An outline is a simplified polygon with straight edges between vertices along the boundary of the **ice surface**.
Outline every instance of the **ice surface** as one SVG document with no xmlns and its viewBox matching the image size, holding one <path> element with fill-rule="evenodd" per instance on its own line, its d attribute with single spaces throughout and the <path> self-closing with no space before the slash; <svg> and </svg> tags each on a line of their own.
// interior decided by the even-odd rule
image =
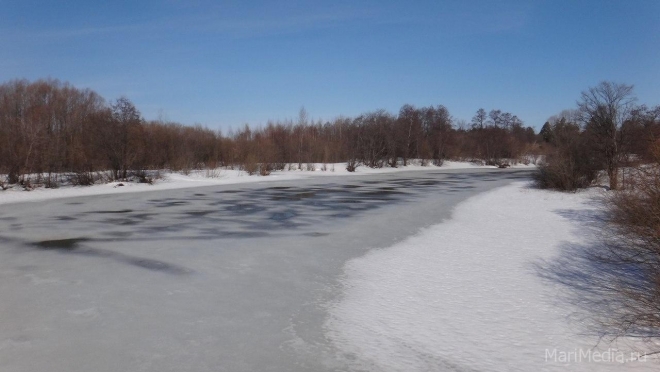
<svg viewBox="0 0 660 372">
<path fill-rule="evenodd" d="M 152 185 L 135 183 L 117 182 L 87 186 L 66 186 L 55 189 L 40 188 L 27 192 L 18 187 L 9 189 L 4 191 L 0 190 L 0 204 L 41 201 L 59 198 L 113 194 L 119 194 L 188 188 L 207 186 L 270 182 L 325 177 L 367 175 L 384 174 L 417 171 L 427 172 L 437 170 L 459 170 L 492 169 L 496 167 L 476 165 L 472 163 L 447 161 L 440 167 L 415 165 L 411 164 L 405 167 L 391 168 L 387 167 L 374 169 L 362 166 L 358 167 L 355 172 L 347 172 L 345 163 L 326 164 L 327 171 L 322 171 L 323 164 L 314 164 L 315 171 L 290 170 L 276 171 L 265 177 L 256 175 L 250 176 L 243 171 L 226 169 L 218 169 L 211 171 L 191 171 L 188 175 L 172 172 L 162 172 L 163 178 L 158 180 Z M 512 167 L 519 169 L 533 169 L 534 165 L 517 164 Z"/>
<path fill-rule="evenodd" d="M 17 203 L 0 206 L 0 372 L 33 371 L 309 371 L 346 370 L 350 364 L 326 337 L 323 328 L 327 304 L 341 294 L 338 278 L 346 261 L 363 255 L 372 248 L 390 246 L 423 228 L 449 218 L 452 207 L 466 198 L 528 176 L 527 171 L 475 169 L 447 171 L 431 167 L 421 171 L 355 176 L 329 176 L 264 183 L 241 184 L 43 200 L 38 203 Z"/>
</svg>

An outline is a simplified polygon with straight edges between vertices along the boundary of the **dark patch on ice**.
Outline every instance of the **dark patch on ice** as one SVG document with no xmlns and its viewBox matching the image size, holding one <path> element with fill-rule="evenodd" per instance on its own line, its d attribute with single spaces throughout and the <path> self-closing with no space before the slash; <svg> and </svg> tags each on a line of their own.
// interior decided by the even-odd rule
<svg viewBox="0 0 660 372">
<path fill-rule="evenodd" d="M 450 191 L 458 191 L 470 189 L 474 189 L 476 187 L 468 185 L 463 185 L 465 186 L 453 186 L 448 189 Z"/>
<path fill-rule="evenodd" d="M 269 236 L 269 234 L 265 232 L 254 232 L 250 231 L 246 232 L 233 231 L 229 231 L 227 232 L 223 232 L 218 236 L 216 237 L 223 238 L 256 238 L 256 237 L 260 238 Z"/>
<path fill-rule="evenodd" d="M 50 240 L 45 240 L 36 242 L 33 244 L 41 249 L 48 250 L 66 250 L 71 251 L 77 248 L 80 242 L 88 241 L 91 239 L 82 237 L 84 238 L 73 238 Z"/>
<path fill-rule="evenodd" d="M 281 194 L 275 195 L 271 197 L 271 200 L 277 200 L 275 201 L 281 200 L 298 201 L 300 200 L 314 197 L 316 194 L 313 192 L 296 192 L 298 193 L 290 194 Z"/>
<path fill-rule="evenodd" d="M 247 215 L 265 211 L 267 209 L 264 207 L 251 204 L 238 203 L 225 208 L 226 211 L 233 212 L 240 215 Z"/>
<path fill-rule="evenodd" d="M 172 207 L 177 206 L 190 204 L 190 202 L 186 201 L 170 201 L 166 202 L 162 202 L 156 205 L 156 207 L 163 208 Z"/>
<path fill-rule="evenodd" d="M 207 210 L 203 211 L 190 211 L 184 212 L 184 214 L 195 217 L 202 217 L 215 212 L 214 210 Z"/>
<path fill-rule="evenodd" d="M 122 209 L 120 210 L 112 210 L 92 211 L 86 213 L 95 214 L 119 214 L 130 213 L 134 211 L 131 209 Z"/>
<path fill-rule="evenodd" d="M 327 236 L 331 234 L 330 233 L 316 232 L 311 232 L 309 233 L 305 233 L 303 234 L 304 236 L 317 237 Z"/>
<path fill-rule="evenodd" d="M 364 202 L 363 200 L 355 199 L 334 199 L 330 202 L 333 204 L 359 204 Z"/>
<path fill-rule="evenodd" d="M 298 215 L 295 211 L 291 210 L 287 210 L 289 211 L 277 212 L 273 213 L 270 218 L 277 221 L 288 220 L 297 216 Z"/>
<path fill-rule="evenodd" d="M 77 218 L 69 216 L 59 216 L 55 218 L 62 221 L 69 221 L 76 220 Z"/>
<path fill-rule="evenodd" d="M 144 229 L 142 230 L 150 233 L 157 232 L 172 232 L 184 230 L 188 228 L 186 225 L 180 224 L 170 224 L 172 225 L 151 226 Z"/>
<path fill-rule="evenodd" d="M 156 216 L 158 214 L 152 213 L 141 213 L 139 214 L 134 214 L 130 216 L 130 217 L 138 219 L 145 221 L 151 219 L 152 216 Z"/>
<path fill-rule="evenodd" d="M 373 197 L 369 199 L 376 200 L 382 200 L 382 197 L 404 194 L 405 193 L 401 191 L 385 190 L 376 190 L 374 191 L 361 192 L 359 196 Z M 377 198 L 372 198 L 374 197 L 379 197 Z"/>
<path fill-rule="evenodd" d="M 105 231 L 107 232 L 103 232 L 103 234 L 108 236 L 123 237 L 127 237 L 133 234 L 133 232 L 121 231 Z"/>
<path fill-rule="evenodd" d="M 73 254 L 94 257 L 110 258 L 116 261 L 147 269 L 154 271 L 158 271 L 178 275 L 190 273 L 192 271 L 180 266 L 157 260 L 133 256 L 113 251 L 82 246 L 80 244 L 92 240 L 88 238 L 67 238 L 69 239 L 45 240 L 34 243 L 32 244 L 40 249 L 57 251 L 68 254 Z"/>
<path fill-rule="evenodd" d="M 178 275 L 182 275 L 191 273 L 191 270 L 175 265 L 167 263 L 162 261 L 144 258 L 140 258 L 122 255 L 121 260 L 132 265 L 154 271 L 164 272 L 170 274 Z"/>
</svg>

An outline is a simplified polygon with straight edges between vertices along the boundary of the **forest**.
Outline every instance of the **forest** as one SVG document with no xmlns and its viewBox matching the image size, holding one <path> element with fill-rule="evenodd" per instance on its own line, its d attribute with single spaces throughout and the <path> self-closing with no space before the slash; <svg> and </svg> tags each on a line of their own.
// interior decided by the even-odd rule
<svg viewBox="0 0 660 372">
<path fill-rule="evenodd" d="M 244 126 L 237 130 L 224 133 L 198 125 L 192 126 L 158 120 L 146 121 L 132 102 L 124 96 L 109 102 L 91 89 L 80 89 L 56 79 L 34 81 L 14 80 L 0 85 L 0 174 L 3 185 L 35 183 L 35 173 L 39 182 L 47 187 L 56 187 L 64 181 L 78 185 L 89 185 L 97 182 L 132 179 L 148 181 L 147 171 L 156 170 L 184 171 L 222 167 L 245 170 L 249 174 L 267 175 L 273 171 L 288 169 L 311 169 L 311 163 L 345 163 L 349 172 L 360 166 L 376 168 L 407 166 L 412 159 L 426 165 L 440 165 L 446 160 L 463 160 L 504 167 L 513 162 L 544 161 L 540 169 L 539 186 L 570 190 L 591 185 L 601 171 L 608 173 L 612 189 L 617 187 L 619 168 L 640 163 L 653 162 L 658 155 L 660 130 L 660 105 L 652 108 L 635 104 L 632 86 L 605 82 L 583 93 L 576 107 L 549 118 L 538 134 L 515 115 L 498 109 L 478 109 L 470 122 L 455 119 L 444 105 L 421 107 L 406 104 L 395 114 L 382 110 L 367 112 L 355 117 L 338 117 L 328 121 L 312 120 L 303 107 L 295 119 L 272 121 L 258 127 Z"/>
<path fill-rule="evenodd" d="M 263 175 L 288 167 L 305 168 L 308 163 L 346 163 L 349 170 L 359 167 L 405 166 L 413 159 L 419 159 L 424 164 L 440 165 L 446 159 L 460 159 L 498 165 L 510 161 L 527 160 L 529 155 L 539 155 L 541 150 L 540 138 L 531 127 L 526 127 L 518 117 L 508 112 L 479 109 L 470 123 L 454 120 L 447 108 L 441 105 L 419 108 L 405 104 L 396 115 L 383 110 L 364 113 L 356 117 L 339 117 L 329 121 L 311 120 L 303 107 L 296 119 L 268 122 L 265 126 L 251 127 L 246 124 L 240 129 L 224 134 L 199 125 L 188 126 L 172 122 L 144 120 L 139 111 L 128 98 L 122 97 L 110 102 L 90 89 L 79 89 L 56 80 L 15 80 L 0 85 L 0 174 L 5 174 L 7 184 L 26 182 L 25 174 L 41 174 L 46 185 L 56 186 L 61 177 L 67 177 L 76 184 L 85 185 L 99 181 L 101 172 L 107 172 L 111 181 L 142 174 L 147 170 L 164 170 L 181 171 L 204 168 L 229 167 Z"/>
</svg>

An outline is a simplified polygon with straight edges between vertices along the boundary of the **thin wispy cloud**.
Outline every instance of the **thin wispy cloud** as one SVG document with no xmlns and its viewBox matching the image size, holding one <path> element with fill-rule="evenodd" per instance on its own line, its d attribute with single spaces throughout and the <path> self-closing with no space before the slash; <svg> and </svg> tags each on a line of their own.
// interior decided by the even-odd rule
<svg viewBox="0 0 660 372">
<path fill-rule="evenodd" d="M 349 22 L 358 21 L 372 20 L 376 19 L 374 12 L 362 11 L 357 12 L 345 12 L 323 13 L 296 15 L 292 16 L 261 19 L 241 19 L 237 20 L 219 19 L 208 19 L 206 23 L 196 28 L 201 31 L 219 33 L 236 37 L 240 37 L 261 36 L 271 34 L 291 33 L 302 32 L 312 29 L 316 29 L 336 27 Z"/>
<path fill-rule="evenodd" d="M 262 36 L 272 34 L 292 33 L 303 32 L 311 29 L 332 28 L 348 22 L 374 20 L 378 19 L 375 12 L 366 10 L 321 12 L 283 16 L 231 18 L 222 14 L 197 14 L 177 16 L 130 24 L 117 24 L 93 26 L 75 27 L 63 29 L 48 29 L 35 31 L 13 30 L 5 30 L 5 36 L 11 38 L 51 40 L 66 40 L 106 35 L 138 34 L 142 32 L 168 32 L 214 34 L 238 38 Z"/>
<path fill-rule="evenodd" d="M 407 14 L 379 8 L 358 7 L 331 9 L 316 9 L 312 11 L 287 14 L 283 12 L 266 12 L 237 16 L 218 8 L 203 12 L 190 5 L 180 14 L 154 18 L 138 22 L 107 24 L 101 22 L 62 28 L 36 30 L 32 29 L 1 29 L 4 40 L 66 41 L 100 36 L 115 35 L 119 36 L 148 34 L 153 35 L 174 33 L 179 34 L 214 34 L 229 38 L 246 38 L 298 33 L 316 29 L 329 29 L 353 23 L 365 26 L 376 26 L 389 24 L 410 25 L 438 24 L 447 31 L 464 33 L 490 33 L 516 30 L 527 26 L 529 17 L 529 7 L 509 8 L 491 7 L 469 12 L 448 9 L 421 15 L 417 14 Z"/>
</svg>

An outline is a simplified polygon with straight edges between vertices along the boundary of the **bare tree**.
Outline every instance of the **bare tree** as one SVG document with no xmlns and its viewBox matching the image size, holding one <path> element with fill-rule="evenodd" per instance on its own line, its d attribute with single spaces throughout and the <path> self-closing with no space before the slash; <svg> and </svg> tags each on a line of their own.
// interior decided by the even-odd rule
<svg viewBox="0 0 660 372">
<path fill-rule="evenodd" d="M 491 110 L 488 115 L 489 119 L 487 123 L 491 126 L 495 127 L 499 127 L 503 125 L 503 120 L 504 120 L 502 111 L 498 109 L 499 110 Z"/>
<path fill-rule="evenodd" d="M 409 159 L 417 154 L 419 146 L 418 141 L 419 134 L 421 131 L 421 120 L 419 116 L 419 111 L 413 106 L 407 104 L 401 107 L 398 118 L 399 122 L 397 126 L 399 130 L 397 134 L 400 142 L 400 153 L 403 160 L 403 165 L 407 166 Z"/>
<path fill-rule="evenodd" d="M 111 106 L 111 121 L 109 125 L 111 139 L 105 139 L 110 146 L 108 154 L 113 168 L 114 177 L 118 178 L 121 170 L 121 178 L 126 178 L 128 169 L 135 157 L 133 142 L 134 138 L 131 138 L 131 134 L 135 132 L 135 129 L 141 125 L 141 117 L 139 112 L 128 98 L 121 97 Z"/>
<path fill-rule="evenodd" d="M 475 115 L 472 119 L 471 122 L 473 130 L 474 129 L 483 129 L 485 125 L 488 118 L 486 111 L 482 108 L 478 109 Z"/>
<path fill-rule="evenodd" d="M 581 98 L 578 102 L 578 118 L 585 125 L 585 129 L 592 134 L 596 145 L 603 160 L 609 178 L 610 188 L 614 190 L 618 188 L 619 138 L 620 129 L 626 119 L 630 114 L 636 99 L 633 93 L 633 86 L 604 81 L 586 91 L 582 92 Z"/>
</svg>

